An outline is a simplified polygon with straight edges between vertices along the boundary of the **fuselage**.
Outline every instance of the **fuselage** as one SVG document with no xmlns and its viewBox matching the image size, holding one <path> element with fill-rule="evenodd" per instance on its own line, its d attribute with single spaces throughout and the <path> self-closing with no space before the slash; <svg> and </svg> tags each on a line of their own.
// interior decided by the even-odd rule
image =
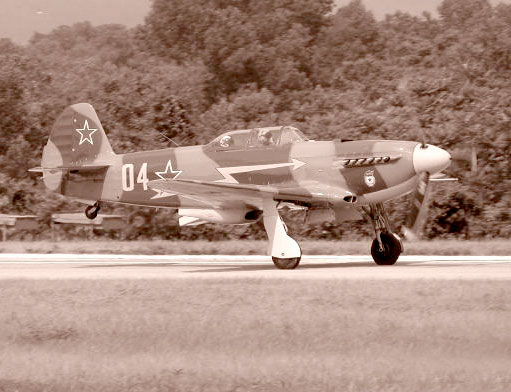
<svg viewBox="0 0 511 392">
<path fill-rule="evenodd" d="M 150 181 L 162 179 L 171 180 L 193 180 L 239 184 L 267 185 L 282 189 L 294 191 L 300 194 L 297 199 L 307 201 L 308 194 L 312 203 L 318 198 L 332 204 L 347 203 L 354 206 L 384 201 L 411 191 L 416 185 L 416 172 L 414 168 L 414 152 L 419 144 L 415 142 L 399 141 L 364 140 L 360 141 L 306 141 L 273 146 L 224 150 L 210 145 L 183 147 L 115 155 L 109 168 L 103 173 L 93 173 L 89 180 L 82 175 L 75 183 L 71 181 L 64 189 L 66 195 L 86 200 L 94 200 L 160 207 L 203 207 L 205 203 L 186 196 L 153 190 L 147 185 Z"/>
</svg>

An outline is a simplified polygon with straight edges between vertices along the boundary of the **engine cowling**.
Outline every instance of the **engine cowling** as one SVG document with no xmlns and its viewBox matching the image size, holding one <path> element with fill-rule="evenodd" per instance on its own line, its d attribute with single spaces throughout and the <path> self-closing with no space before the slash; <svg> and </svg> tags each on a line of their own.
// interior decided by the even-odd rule
<svg viewBox="0 0 511 392">
<path fill-rule="evenodd" d="M 179 226 L 184 226 L 197 225 L 205 223 L 237 224 L 250 224 L 256 222 L 262 215 L 262 210 L 236 209 L 196 209 L 182 208 L 178 209 L 179 221 Z"/>
</svg>

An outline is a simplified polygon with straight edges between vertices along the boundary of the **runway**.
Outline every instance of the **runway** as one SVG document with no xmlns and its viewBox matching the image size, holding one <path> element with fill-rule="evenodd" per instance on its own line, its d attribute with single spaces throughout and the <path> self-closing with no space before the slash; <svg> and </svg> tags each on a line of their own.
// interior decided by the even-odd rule
<svg viewBox="0 0 511 392">
<path fill-rule="evenodd" d="M 511 256 L 402 256 L 394 266 L 376 266 L 370 256 L 349 255 L 339 256 L 304 256 L 297 270 L 280 270 L 274 267 L 270 257 L 266 256 L 178 255 L 164 256 L 128 255 L 58 254 L 0 254 L 0 280 L 4 279 L 212 279 L 330 279 L 342 280 L 347 279 L 405 279 L 498 280 L 511 280 Z"/>
</svg>

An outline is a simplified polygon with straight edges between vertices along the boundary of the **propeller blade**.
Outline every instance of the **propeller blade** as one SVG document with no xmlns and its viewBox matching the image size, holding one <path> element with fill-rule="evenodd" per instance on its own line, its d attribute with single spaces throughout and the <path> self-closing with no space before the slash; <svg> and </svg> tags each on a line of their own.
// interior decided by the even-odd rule
<svg viewBox="0 0 511 392">
<path fill-rule="evenodd" d="M 417 187 L 412 196 L 409 210 L 409 214 L 407 218 L 406 223 L 402 230 L 405 238 L 410 241 L 419 240 L 425 221 L 427 214 L 430 184 L 429 180 L 430 174 L 426 172 L 419 174 Z"/>
<path fill-rule="evenodd" d="M 423 128 L 420 128 L 421 140 L 422 141 L 421 144 L 421 148 L 427 148 L 425 133 Z"/>
<path fill-rule="evenodd" d="M 477 171 L 477 154 L 476 149 L 474 145 L 472 145 L 471 152 L 471 171 L 472 173 L 476 173 Z"/>
<path fill-rule="evenodd" d="M 464 148 L 466 149 L 461 149 L 453 151 L 451 155 L 453 161 L 462 162 L 466 162 L 470 164 L 471 169 L 471 173 L 476 173 L 478 166 L 477 157 L 477 153 L 476 149 L 473 144 L 470 149 Z"/>
</svg>

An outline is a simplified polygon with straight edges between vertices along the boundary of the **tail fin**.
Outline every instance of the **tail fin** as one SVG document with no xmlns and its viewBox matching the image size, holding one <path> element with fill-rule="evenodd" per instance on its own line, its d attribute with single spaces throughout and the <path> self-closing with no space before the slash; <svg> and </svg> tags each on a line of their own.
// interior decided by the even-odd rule
<svg viewBox="0 0 511 392">
<path fill-rule="evenodd" d="M 60 186 L 63 172 L 67 170 L 93 170 L 108 167 L 115 155 L 107 138 L 103 128 L 95 111 L 89 103 L 79 103 L 67 107 L 57 119 L 53 127 L 47 143 L 43 151 L 41 167 L 45 184 L 48 188 L 55 190 Z"/>
<path fill-rule="evenodd" d="M 80 103 L 67 107 L 57 119 L 53 127 L 47 144 L 43 152 L 42 167 L 53 167 L 55 162 L 65 166 L 78 166 L 96 163 L 97 162 L 108 162 L 114 153 L 96 113 L 92 106 L 87 103 Z"/>
</svg>

